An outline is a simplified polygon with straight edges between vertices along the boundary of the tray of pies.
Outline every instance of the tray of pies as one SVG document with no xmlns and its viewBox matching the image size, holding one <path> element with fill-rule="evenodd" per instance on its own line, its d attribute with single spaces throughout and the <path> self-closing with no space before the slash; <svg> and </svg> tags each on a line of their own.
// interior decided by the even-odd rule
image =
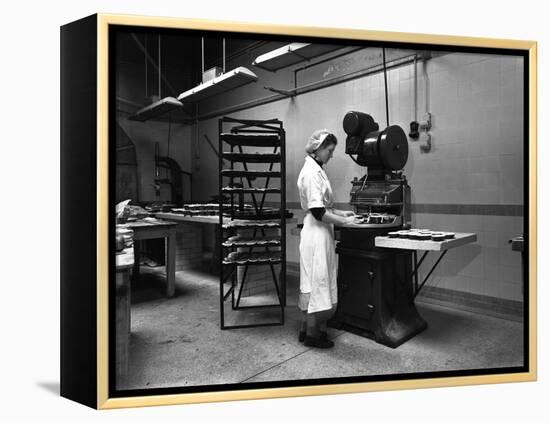
<svg viewBox="0 0 550 423">
<path fill-rule="evenodd" d="M 437 241 L 439 242 L 455 238 L 455 233 L 451 232 L 432 231 L 428 229 L 411 229 L 407 230 L 402 230 L 398 231 L 388 232 L 387 236 L 390 238 L 395 238 L 408 239 L 422 241 Z"/>
<path fill-rule="evenodd" d="M 275 228 L 280 227 L 280 220 L 265 221 L 251 220 L 237 219 L 239 220 L 233 220 L 226 223 L 222 225 L 223 229 L 238 228 Z"/>
<path fill-rule="evenodd" d="M 408 230 L 402 230 L 390 232 L 385 235 L 375 236 L 375 246 L 378 247 L 399 249 L 412 250 L 437 251 L 442 251 L 462 246 L 476 241 L 478 236 L 474 233 L 459 233 L 438 231 L 434 231 L 426 229 L 412 229 Z"/>
<path fill-rule="evenodd" d="M 280 236 L 249 237 L 238 235 L 229 238 L 221 244 L 225 247 L 243 247 L 266 246 L 277 246 L 281 244 L 281 240 Z"/>
<path fill-rule="evenodd" d="M 380 229 L 397 227 L 401 226 L 402 222 L 401 216 L 392 215 L 388 214 L 381 214 L 370 213 L 366 214 L 361 214 L 357 215 L 353 224 L 345 224 L 341 226 L 352 229 Z"/>
<path fill-rule="evenodd" d="M 267 252 L 232 252 L 227 255 L 223 260 L 223 264 L 237 264 L 241 265 L 256 264 L 272 264 L 281 262 L 281 251 L 269 251 Z"/>
</svg>

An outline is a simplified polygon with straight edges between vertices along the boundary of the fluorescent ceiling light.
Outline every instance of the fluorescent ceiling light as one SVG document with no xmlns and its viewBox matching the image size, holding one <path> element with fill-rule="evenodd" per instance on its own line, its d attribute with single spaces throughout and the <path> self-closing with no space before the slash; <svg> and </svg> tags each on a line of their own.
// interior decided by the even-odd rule
<svg viewBox="0 0 550 423">
<path fill-rule="evenodd" d="M 298 43 L 292 43 L 272 51 L 259 56 L 254 60 L 253 65 L 269 71 L 274 71 L 303 61 L 308 60 L 326 53 L 342 48 L 340 45 L 322 44 Z"/>
<path fill-rule="evenodd" d="M 174 109 L 178 108 L 183 107 L 182 103 L 173 97 L 166 97 L 154 103 L 139 110 L 127 119 L 132 120 L 143 122 L 166 113 Z"/>
<path fill-rule="evenodd" d="M 178 101 L 191 102 L 196 102 L 208 97 L 227 91 L 258 80 L 258 77 L 251 71 L 244 67 L 238 67 L 238 68 L 223 74 L 194 88 L 184 92 L 178 96 Z"/>
</svg>

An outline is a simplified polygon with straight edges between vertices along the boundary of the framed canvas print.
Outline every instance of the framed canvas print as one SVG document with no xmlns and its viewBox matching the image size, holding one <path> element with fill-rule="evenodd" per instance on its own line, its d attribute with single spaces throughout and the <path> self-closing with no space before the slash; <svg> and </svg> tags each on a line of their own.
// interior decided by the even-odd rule
<svg viewBox="0 0 550 423">
<path fill-rule="evenodd" d="M 227 22 L 97 14 L 61 27 L 61 395 L 93 408 L 111 408 L 536 380 L 536 42 L 382 32 L 368 30 L 261 25 Z"/>
</svg>

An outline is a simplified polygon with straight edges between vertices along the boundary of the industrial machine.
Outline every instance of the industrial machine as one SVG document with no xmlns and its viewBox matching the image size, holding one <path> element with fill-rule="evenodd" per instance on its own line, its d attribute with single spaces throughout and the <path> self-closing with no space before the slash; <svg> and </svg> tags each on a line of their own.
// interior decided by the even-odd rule
<svg viewBox="0 0 550 423">
<path fill-rule="evenodd" d="M 377 248 L 374 244 L 374 238 L 397 229 L 410 227 L 410 188 L 403 172 L 408 156 L 407 138 L 402 128 L 394 125 L 379 131 L 379 126 L 369 114 L 352 111 L 344 115 L 343 126 L 346 133 L 346 153 L 358 164 L 366 168 L 367 174 L 351 181 L 350 203 L 363 222 L 358 226 L 340 228 L 340 240 L 336 249 L 339 257 L 338 284 L 338 307 L 330 325 L 369 337 L 382 344 L 395 348 L 427 327 L 426 323 L 417 312 L 414 302 L 412 279 L 413 273 L 412 252 L 407 250 Z"/>
</svg>

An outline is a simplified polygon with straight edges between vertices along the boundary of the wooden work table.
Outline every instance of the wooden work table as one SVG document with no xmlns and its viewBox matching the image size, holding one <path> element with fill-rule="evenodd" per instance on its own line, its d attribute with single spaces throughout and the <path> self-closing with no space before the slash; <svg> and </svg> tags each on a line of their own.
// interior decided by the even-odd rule
<svg viewBox="0 0 550 423">
<path fill-rule="evenodd" d="M 171 221 L 180 222 L 195 223 L 212 224 L 219 225 L 220 221 L 219 216 L 188 216 L 177 213 L 163 212 L 161 213 L 156 213 L 155 216 L 160 219 Z M 297 223 L 297 218 L 286 218 L 284 222 L 287 224 Z M 224 216 L 222 223 L 227 223 L 232 220 Z M 275 221 L 280 219 L 272 219 Z"/>
<path fill-rule="evenodd" d="M 172 222 L 163 221 L 156 219 L 149 218 L 120 225 L 122 227 L 129 228 L 134 231 L 134 267 L 134 277 L 139 276 L 139 263 L 140 253 L 139 242 L 135 241 L 159 238 L 163 238 L 166 240 L 165 247 L 165 258 L 166 278 L 167 282 L 166 293 L 167 297 L 173 297 L 175 293 L 175 248 L 176 224 Z"/>
</svg>

